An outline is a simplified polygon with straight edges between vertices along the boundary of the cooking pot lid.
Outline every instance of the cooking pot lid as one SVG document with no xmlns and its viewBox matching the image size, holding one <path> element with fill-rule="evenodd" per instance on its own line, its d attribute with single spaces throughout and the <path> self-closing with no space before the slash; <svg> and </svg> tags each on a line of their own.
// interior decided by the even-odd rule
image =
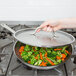
<svg viewBox="0 0 76 76">
<path fill-rule="evenodd" d="M 35 30 L 36 29 L 24 29 L 26 30 L 18 31 L 17 32 L 16 36 L 15 34 L 16 39 L 17 39 L 21 42 L 25 44 L 28 44 L 33 46 L 44 47 L 55 47 L 62 46 L 73 43 L 75 40 L 75 38 L 71 35 L 65 32 L 61 31 L 56 31 L 55 33 L 55 37 L 53 37 L 53 33 L 52 32 L 48 32 L 42 31 L 39 32 L 34 35 L 33 34 Z"/>
</svg>

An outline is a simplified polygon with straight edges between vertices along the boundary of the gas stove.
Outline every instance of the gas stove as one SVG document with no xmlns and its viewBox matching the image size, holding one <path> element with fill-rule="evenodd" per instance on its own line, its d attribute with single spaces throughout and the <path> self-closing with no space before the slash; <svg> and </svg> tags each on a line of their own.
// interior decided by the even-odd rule
<svg viewBox="0 0 76 76">
<path fill-rule="evenodd" d="M 75 44 L 76 46 L 75 42 L 73 46 L 74 46 L 74 47 L 71 59 L 68 60 L 65 64 L 61 65 L 56 68 L 48 70 L 39 70 L 28 67 L 22 64 L 16 57 L 13 50 L 13 46 L 16 40 L 14 38 L 10 32 L 4 29 L 1 29 L 0 32 L 0 76 L 76 76 L 76 54 L 75 49 L 76 51 L 76 47 Z M 25 25 L 19 24 L 17 24 L 13 26 L 12 24 L 10 25 L 9 26 L 16 31 L 17 30 L 24 28 L 27 29 L 25 28 L 36 27 L 40 25 L 34 25 L 36 24 L 32 25 L 27 25 L 23 24 Z M 72 29 L 71 28 L 69 33 L 73 34 L 73 29 Z M 66 29 L 62 30 L 68 32 L 68 30 Z M 72 30 L 72 32 L 70 31 Z"/>
</svg>

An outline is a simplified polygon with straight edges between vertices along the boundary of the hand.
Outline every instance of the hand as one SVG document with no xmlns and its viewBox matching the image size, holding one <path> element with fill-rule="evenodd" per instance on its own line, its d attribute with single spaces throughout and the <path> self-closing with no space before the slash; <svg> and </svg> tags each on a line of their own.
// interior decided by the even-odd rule
<svg viewBox="0 0 76 76">
<path fill-rule="evenodd" d="M 49 32 L 54 31 L 58 31 L 56 30 L 62 29 L 62 26 L 61 26 L 59 21 L 54 20 L 51 20 L 47 21 L 41 24 L 39 29 L 36 31 L 39 32 L 41 30 Z"/>
</svg>

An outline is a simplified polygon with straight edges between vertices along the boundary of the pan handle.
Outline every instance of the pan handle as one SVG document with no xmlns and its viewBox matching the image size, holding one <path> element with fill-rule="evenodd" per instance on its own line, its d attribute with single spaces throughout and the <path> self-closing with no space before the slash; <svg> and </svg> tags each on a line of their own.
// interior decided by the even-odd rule
<svg viewBox="0 0 76 76">
<path fill-rule="evenodd" d="M 2 27 L 5 28 L 14 34 L 15 32 L 15 31 L 5 24 L 1 24 Z"/>
</svg>

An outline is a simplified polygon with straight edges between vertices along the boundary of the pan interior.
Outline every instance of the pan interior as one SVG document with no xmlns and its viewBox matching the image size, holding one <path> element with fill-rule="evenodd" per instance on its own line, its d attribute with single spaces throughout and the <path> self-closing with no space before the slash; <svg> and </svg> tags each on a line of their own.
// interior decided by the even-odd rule
<svg viewBox="0 0 76 76">
<path fill-rule="evenodd" d="M 68 54 L 68 56 L 65 60 L 65 61 L 57 65 L 53 66 L 48 66 L 44 67 L 36 66 L 26 63 L 21 57 L 20 52 L 19 54 L 19 50 L 22 45 L 24 46 L 26 45 L 22 43 L 18 41 L 19 42 L 16 42 L 14 49 L 15 47 L 15 53 L 17 57 L 23 64 L 36 69 L 51 69 L 56 67 L 62 64 L 68 60 L 69 59 L 72 53 L 72 46 L 70 45 L 68 45 L 68 50 L 70 54 L 69 56 Z"/>
<path fill-rule="evenodd" d="M 33 46 L 44 47 L 54 47 L 61 46 L 73 43 L 75 39 L 74 38 L 73 36 L 67 33 L 60 31 L 55 32 L 56 37 L 53 38 L 52 35 L 53 37 L 53 33 L 51 32 L 47 32 L 41 31 L 35 34 L 36 35 L 31 35 L 33 34 L 35 30 L 33 29 L 27 29 L 18 31 L 17 32 L 15 35 L 16 39 L 25 44 L 28 44 Z"/>
</svg>

